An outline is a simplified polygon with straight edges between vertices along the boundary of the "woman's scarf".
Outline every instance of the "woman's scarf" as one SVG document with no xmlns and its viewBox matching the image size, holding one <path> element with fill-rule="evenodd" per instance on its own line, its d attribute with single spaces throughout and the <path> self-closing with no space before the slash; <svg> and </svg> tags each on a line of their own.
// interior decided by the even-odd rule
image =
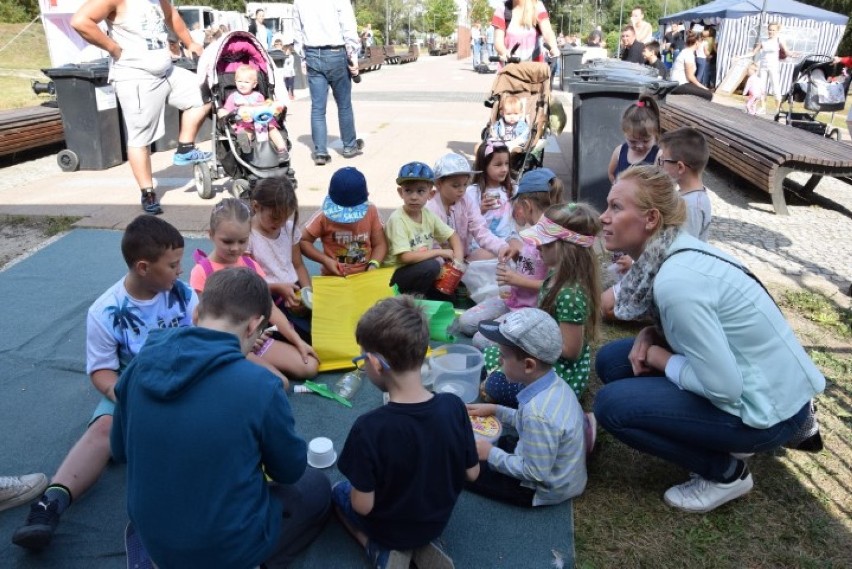
<svg viewBox="0 0 852 569">
<path fill-rule="evenodd" d="M 616 298 L 615 311 L 616 317 L 621 320 L 638 320 L 650 318 L 658 325 L 660 324 L 659 313 L 653 299 L 653 284 L 657 274 L 666 258 L 667 252 L 680 231 L 680 227 L 668 227 L 659 232 L 647 242 L 644 250 L 621 280 L 621 287 Z"/>
</svg>

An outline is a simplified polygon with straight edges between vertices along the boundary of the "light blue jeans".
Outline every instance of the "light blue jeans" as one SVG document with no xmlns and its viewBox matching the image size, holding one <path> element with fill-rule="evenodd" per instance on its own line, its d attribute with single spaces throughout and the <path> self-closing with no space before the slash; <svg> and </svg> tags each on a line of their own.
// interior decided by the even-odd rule
<svg viewBox="0 0 852 569">
<path fill-rule="evenodd" d="M 628 357 L 634 338 L 627 338 L 606 344 L 597 352 L 596 371 L 604 386 L 597 394 L 594 403 L 594 413 L 601 427 L 629 446 L 678 465 L 709 480 L 722 481 L 730 470 L 733 459 L 730 453 L 754 453 L 774 450 L 792 438 L 808 416 L 809 403 L 805 404 L 794 416 L 767 429 L 758 429 L 745 425 L 740 418 L 715 407 L 708 399 L 688 391 L 680 389 L 665 377 L 634 376 Z"/>
<path fill-rule="evenodd" d="M 338 110 L 338 119 L 341 138 L 345 149 L 354 149 L 356 145 L 356 134 L 351 97 L 351 84 L 345 48 L 329 49 L 322 49 L 305 47 L 305 56 L 311 100 L 311 131 L 315 155 L 328 155 L 326 113 L 329 86 L 331 88 Z"/>
</svg>

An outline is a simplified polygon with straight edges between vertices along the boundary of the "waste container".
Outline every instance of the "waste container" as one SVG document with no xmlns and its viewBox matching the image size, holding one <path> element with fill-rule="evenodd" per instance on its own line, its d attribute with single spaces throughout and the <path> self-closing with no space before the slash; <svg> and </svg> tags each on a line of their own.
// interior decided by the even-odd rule
<svg viewBox="0 0 852 569">
<path fill-rule="evenodd" d="M 63 171 L 88 170 L 103 170 L 122 163 L 121 127 L 116 95 L 113 86 L 108 83 L 108 61 L 104 59 L 93 62 L 69 65 L 41 70 L 54 82 L 65 135 L 66 148 L 57 155 L 58 164 Z"/>
<path fill-rule="evenodd" d="M 562 91 L 566 90 L 566 82 L 570 80 L 574 75 L 575 70 L 579 69 L 582 64 L 582 60 L 585 50 L 564 45 L 561 49 L 561 66 L 560 87 Z"/>
<path fill-rule="evenodd" d="M 615 147 L 624 142 L 624 136 L 621 130 L 621 118 L 625 109 L 639 98 L 642 93 L 648 93 L 662 100 L 673 89 L 677 86 L 676 82 L 662 81 L 650 76 L 633 75 L 633 82 L 621 81 L 620 74 L 616 80 L 606 80 L 602 77 L 595 80 L 573 79 L 565 86 L 572 94 L 573 105 L 572 122 L 572 158 L 573 162 L 571 192 L 572 200 L 588 202 L 601 212 L 606 208 L 606 198 L 611 186 L 608 176 L 608 166 L 612 151 Z"/>
</svg>

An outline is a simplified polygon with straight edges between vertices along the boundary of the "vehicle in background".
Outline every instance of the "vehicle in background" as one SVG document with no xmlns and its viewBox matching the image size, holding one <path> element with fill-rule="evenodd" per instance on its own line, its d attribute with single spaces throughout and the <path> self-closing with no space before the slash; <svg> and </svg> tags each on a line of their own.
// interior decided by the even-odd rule
<svg viewBox="0 0 852 569">
<path fill-rule="evenodd" d="M 178 6 L 177 8 L 180 15 L 189 30 L 193 30 L 196 23 L 201 23 L 201 29 L 213 29 L 225 24 L 229 31 L 241 30 L 246 32 L 249 23 L 246 17 L 238 12 L 234 11 L 219 11 L 207 6 Z"/>
</svg>

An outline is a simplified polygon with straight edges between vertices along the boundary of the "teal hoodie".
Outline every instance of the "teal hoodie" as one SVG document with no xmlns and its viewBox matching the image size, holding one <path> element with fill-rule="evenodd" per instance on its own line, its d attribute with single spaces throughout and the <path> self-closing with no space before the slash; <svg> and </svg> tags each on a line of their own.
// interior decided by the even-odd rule
<svg viewBox="0 0 852 569">
<path fill-rule="evenodd" d="M 111 437 L 113 459 L 127 462 L 127 508 L 131 519 L 153 559 L 163 567 L 246 568 L 259 566 L 275 549 L 279 538 L 282 510 L 280 502 L 271 498 L 261 467 L 278 483 L 287 484 L 297 481 L 306 469 L 306 443 L 295 433 L 293 416 L 281 381 L 270 372 L 245 359 L 235 335 L 204 328 L 177 328 L 152 331 L 144 347 L 125 370 L 116 388 L 117 400 Z"/>
</svg>

